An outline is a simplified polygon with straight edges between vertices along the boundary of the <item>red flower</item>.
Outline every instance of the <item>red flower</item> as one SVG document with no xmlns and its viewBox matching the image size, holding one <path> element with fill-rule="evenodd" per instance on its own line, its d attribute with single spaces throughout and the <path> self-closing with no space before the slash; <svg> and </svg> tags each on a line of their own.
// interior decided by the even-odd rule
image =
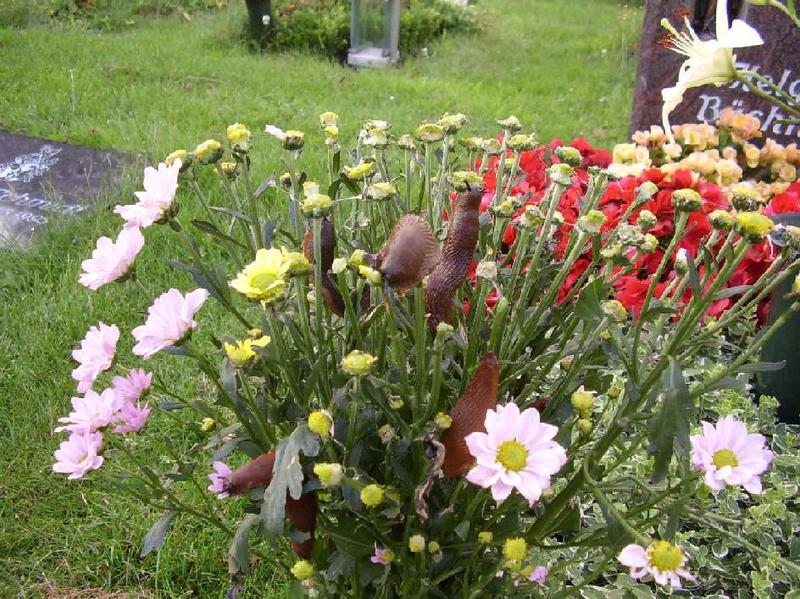
<svg viewBox="0 0 800 599">
<path fill-rule="evenodd" d="M 796 183 L 789 188 L 794 187 L 798 188 L 797 192 L 788 190 L 780 194 L 775 195 L 764 210 L 764 214 L 772 218 L 779 214 L 794 212 L 800 212 L 800 186 Z"/>
<path fill-rule="evenodd" d="M 648 287 L 650 283 L 650 279 L 638 279 L 637 277 L 629 275 L 621 278 L 617 284 L 616 299 L 622 303 L 627 309 L 632 310 L 637 318 L 642 310 Z M 660 297 L 663 293 L 666 287 L 666 283 L 657 283 L 655 290 L 654 297 Z"/>
</svg>

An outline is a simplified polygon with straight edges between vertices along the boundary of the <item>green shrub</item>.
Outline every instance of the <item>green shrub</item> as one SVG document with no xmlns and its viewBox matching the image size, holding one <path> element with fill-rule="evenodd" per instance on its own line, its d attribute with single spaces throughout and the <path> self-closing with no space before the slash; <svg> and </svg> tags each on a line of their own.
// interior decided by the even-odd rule
<svg viewBox="0 0 800 599">
<path fill-rule="evenodd" d="M 315 2 L 297 3 L 280 3 L 275 7 L 272 34 L 267 46 L 271 49 L 282 51 L 289 50 L 309 51 L 326 55 L 344 61 L 350 42 L 350 0 L 319 0 Z M 477 30 L 479 26 L 473 11 L 441 0 L 409 0 L 402 9 L 399 46 L 401 56 L 413 55 L 447 31 L 468 32 Z"/>
</svg>

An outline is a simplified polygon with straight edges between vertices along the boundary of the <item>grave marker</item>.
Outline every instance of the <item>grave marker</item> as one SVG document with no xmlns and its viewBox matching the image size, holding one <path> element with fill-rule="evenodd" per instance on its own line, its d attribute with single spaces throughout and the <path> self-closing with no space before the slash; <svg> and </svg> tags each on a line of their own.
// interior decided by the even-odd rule
<svg viewBox="0 0 800 599">
<path fill-rule="evenodd" d="M 111 175 L 127 158 L 124 154 L 88 148 L 0 132 L 0 245 L 28 246 L 35 230 L 45 224 L 52 218 L 80 214 L 88 210 Z"/>
<path fill-rule="evenodd" d="M 675 84 L 683 57 L 659 44 L 666 32 L 660 24 L 661 18 L 667 18 L 681 31 L 684 27 L 682 15 L 686 15 L 697 26 L 702 26 L 713 35 L 713 2 L 709 0 L 647 0 L 637 75 L 631 127 L 631 132 L 661 124 L 661 89 Z M 767 6 L 756 6 L 728 0 L 731 12 L 758 30 L 765 42 L 763 46 L 735 50 L 738 68 L 755 71 L 769 78 L 780 87 L 795 97 L 800 97 L 800 31 L 782 12 Z M 765 135 L 785 145 L 800 142 L 800 126 L 779 123 L 786 115 L 780 109 L 752 93 L 738 81 L 719 87 L 709 85 L 688 90 L 683 101 L 672 113 L 670 119 L 672 124 L 695 122 L 716 123 L 720 110 L 729 105 L 741 111 L 754 113 L 761 121 Z"/>
</svg>

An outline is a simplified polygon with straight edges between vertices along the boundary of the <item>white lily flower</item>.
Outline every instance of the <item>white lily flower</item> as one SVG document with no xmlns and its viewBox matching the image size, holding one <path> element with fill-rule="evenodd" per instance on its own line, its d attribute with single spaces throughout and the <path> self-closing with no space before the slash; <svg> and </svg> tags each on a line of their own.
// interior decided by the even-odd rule
<svg viewBox="0 0 800 599">
<path fill-rule="evenodd" d="M 759 33 L 744 21 L 736 19 L 729 25 L 726 0 L 719 0 L 716 9 L 716 39 L 701 40 L 685 18 L 687 32 L 678 32 L 665 18 L 660 23 L 672 34 L 673 51 L 686 56 L 687 60 L 681 66 L 676 86 L 662 89 L 663 107 L 662 111 L 663 127 L 673 144 L 674 139 L 669 121 L 670 112 L 682 102 L 684 93 L 690 88 L 711 84 L 721 85 L 734 80 L 737 74 L 733 49 L 760 45 L 764 43 Z"/>
</svg>

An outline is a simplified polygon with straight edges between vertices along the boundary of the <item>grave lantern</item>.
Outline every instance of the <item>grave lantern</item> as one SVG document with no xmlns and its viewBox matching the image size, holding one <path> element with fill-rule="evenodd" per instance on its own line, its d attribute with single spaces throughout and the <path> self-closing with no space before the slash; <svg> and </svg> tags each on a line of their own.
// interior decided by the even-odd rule
<svg viewBox="0 0 800 599">
<path fill-rule="evenodd" d="M 399 43 L 400 7 L 401 0 L 351 0 L 351 33 L 350 48 L 348 52 L 348 64 L 355 66 L 378 67 L 396 63 L 399 57 L 398 47 Z"/>
</svg>

